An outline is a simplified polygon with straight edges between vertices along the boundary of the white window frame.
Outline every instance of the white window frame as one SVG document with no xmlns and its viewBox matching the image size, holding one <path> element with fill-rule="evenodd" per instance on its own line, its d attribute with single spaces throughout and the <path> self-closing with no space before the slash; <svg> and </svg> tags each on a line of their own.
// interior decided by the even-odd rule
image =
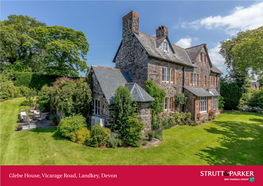
<svg viewBox="0 0 263 186">
<path fill-rule="evenodd" d="M 213 110 L 218 110 L 218 97 L 212 97 L 212 106 Z"/>
<path fill-rule="evenodd" d="M 169 51 L 168 42 L 164 42 L 163 45 L 163 50 L 167 52 Z"/>
<path fill-rule="evenodd" d="M 198 86 L 198 78 L 199 74 L 195 73 L 191 73 L 191 85 L 196 86 Z"/>
<path fill-rule="evenodd" d="M 207 97 L 200 97 L 200 105 L 199 112 L 202 113 L 207 112 Z"/>
<path fill-rule="evenodd" d="M 202 64 L 202 53 L 201 52 L 199 57 L 200 59 L 199 60 Z"/>
<path fill-rule="evenodd" d="M 165 67 L 162 67 L 162 82 L 164 82 L 169 83 L 170 79 L 170 72 L 169 68 Z"/>
<path fill-rule="evenodd" d="M 173 97 L 165 97 L 164 101 L 163 102 L 163 107 L 164 111 L 169 112 L 167 111 L 172 111 L 173 107 L 172 102 L 173 104 Z"/>
<path fill-rule="evenodd" d="M 93 98 L 92 103 L 93 109 L 93 113 L 94 115 L 98 115 L 99 117 L 100 113 L 100 109 L 101 105 L 100 100 L 99 98 Z"/>
</svg>

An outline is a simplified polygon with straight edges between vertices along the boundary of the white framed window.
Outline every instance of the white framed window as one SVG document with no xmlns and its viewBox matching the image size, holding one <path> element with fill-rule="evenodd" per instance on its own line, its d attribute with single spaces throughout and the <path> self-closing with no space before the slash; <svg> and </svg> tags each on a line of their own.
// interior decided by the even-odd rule
<svg viewBox="0 0 263 186">
<path fill-rule="evenodd" d="M 200 106 L 199 110 L 200 114 L 202 112 L 207 112 L 207 97 L 200 97 Z"/>
<path fill-rule="evenodd" d="M 166 67 L 162 67 L 162 82 L 167 82 L 167 84 L 170 80 L 170 69 Z"/>
<path fill-rule="evenodd" d="M 169 69 L 171 70 L 171 81 L 169 82 L 173 83 L 174 77 L 174 70 L 173 69 Z"/>
<path fill-rule="evenodd" d="M 212 97 L 212 106 L 213 110 L 218 110 L 218 97 Z"/>
<path fill-rule="evenodd" d="M 211 86 L 214 86 L 214 78 L 215 77 L 211 76 Z"/>
<path fill-rule="evenodd" d="M 198 80 L 199 74 L 193 73 L 191 73 L 191 85 L 197 86 L 198 84 Z"/>
<path fill-rule="evenodd" d="M 166 97 L 163 102 L 164 107 L 164 111 L 172 111 L 173 109 L 173 97 Z"/>
<path fill-rule="evenodd" d="M 169 43 L 165 42 L 163 44 L 163 49 L 164 51 L 168 51 L 168 44 Z"/>
<path fill-rule="evenodd" d="M 95 98 L 92 100 L 93 110 L 93 114 L 96 115 L 100 115 L 100 105 L 101 107 L 100 103 L 100 99 L 99 98 Z"/>
<path fill-rule="evenodd" d="M 199 57 L 199 61 L 202 62 L 202 53 L 200 53 Z"/>
</svg>

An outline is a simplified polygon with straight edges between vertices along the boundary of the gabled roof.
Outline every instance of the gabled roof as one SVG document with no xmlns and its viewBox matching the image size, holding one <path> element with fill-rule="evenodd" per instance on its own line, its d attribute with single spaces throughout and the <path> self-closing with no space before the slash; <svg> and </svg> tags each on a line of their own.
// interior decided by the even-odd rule
<svg viewBox="0 0 263 186">
<path fill-rule="evenodd" d="M 206 49 L 205 44 L 201 44 L 196 46 L 184 49 L 187 51 L 187 52 L 192 61 L 195 61 L 198 56 L 199 55 L 201 50 L 203 49 L 201 48 L 205 48 L 205 49 L 208 54 L 207 47 Z M 208 56 L 208 61 L 210 65 L 210 70 L 215 73 L 223 74 L 218 68 L 213 65 L 210 59 L 209 54 Z"/>
<path fill-rule="evenodd" d="M 153 98 L 143 89 L 136 83 L 126 83 L 125 85 L 129 90 L 132 96 L 132 100 L 138 102 L 144 102 L 155 101 L 154 98 Z"/>
<path fill-rule="evenodd" d="M 163 36 L 159 38 L 154 37 L 143 32 L 139 31 L 139 33 L 134 33 L 135 38 L 137 38 L 143 48 L 144 48 L 150 58 L 151 57 L 156 58 L 167 61 L 180 64 L 189 66 L 194 68 L 195 66 L 193 62 L 194 62 L 200 53 L 201 49 L 204 48 L 208 54 L 207 48 L 206 49 L 205 44 L 201 44 L 196 46 L 184 49 L 170 42 L 168 37 L 167 36 Z M 164 40 L 164 39 L 168 40 L 169 45 L 172 51 L 168 52 L 158 49 L 161 44 Z M 223 74 L 218 68 L 213 65 L 208 55 L 208 61 L 210 65 L 210 70 L 215 73 Z M 113 62 L 114 62 L 122 44 L 122 41 L 117 51 L 113 60 Z"/>
<path fill-rule="evenodd" d="M 185 90 L 186 89 L 195 95 L 199 97 L 211 97 L 214 96 L 202 88 L 198 87 L 200 88 L 196 87 L 192 87 L 184 86 Z"/>
<path fill-rule="evenodd" d="M 114 95 L 116 90 L 120 85 L 124 86 L 128 86 L 129 84 L 133 85 L 134 88 L 130 90 L 132 94 L 132 95 L 136 97 L 132 99 L 135 101 L 144 102 L 150 101 L 154 101 L 154 99 L 148 94 L 138 85 L 135 83 L 133 83 L 133 81 L 129 74 L 126 72 L 116 68 L 101 67 L 101 66 L 92 65 L 91 68 L 93 69 L 96 76 L 103 92 L 108 103 L 109 104 L 113 104 L 114 102 Z M 137 94 L 141 94 L 138 98 Z"/>
</svg>

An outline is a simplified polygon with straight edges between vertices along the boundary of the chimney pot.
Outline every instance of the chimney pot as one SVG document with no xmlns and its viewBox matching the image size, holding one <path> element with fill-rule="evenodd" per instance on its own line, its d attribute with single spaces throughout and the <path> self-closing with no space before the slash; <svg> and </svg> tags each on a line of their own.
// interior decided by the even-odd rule
<svg viewBox="0 0 263 186">
<path fill-rule="evenodd" d="M 163 25 L 159 26 L 156 30 L 156 37 L 159 38 L 164 36 L 168 36 L 168 27 L 167 27 Z"/>
</svg>

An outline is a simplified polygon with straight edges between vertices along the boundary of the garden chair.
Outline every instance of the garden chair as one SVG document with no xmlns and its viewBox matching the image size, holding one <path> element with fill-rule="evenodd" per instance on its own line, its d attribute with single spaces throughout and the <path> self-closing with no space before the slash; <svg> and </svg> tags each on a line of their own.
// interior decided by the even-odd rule
<svg viewBox="0 0 263 186">
<path fill-rule="evenodd" d="M 25 113 L 27 112 L 20 112 L 20 119 L 24 119 L 24 116 L 28 115 Z"/>
<path fill-rule="evenodd" d="M 46 119 L 47 114 L 45 113 L 43 113 L 39 116 L 41 117 L 37 119 L 42 122 L 45 118 Z"/>
<path fill-rule="evenodd" d="M 34 119 L 38 118 L 42 115 L 41 114 L 40 110 L 34 110 Z"/>
<path fill-rule="evenodd" d="M 23 115 L 23 117 L 24 121 L 28 124 L 29 130 L 30 128 L 30 122 L 33 120 L 31 119 L 30 118 L 28 115 Z"/>
</svg>

